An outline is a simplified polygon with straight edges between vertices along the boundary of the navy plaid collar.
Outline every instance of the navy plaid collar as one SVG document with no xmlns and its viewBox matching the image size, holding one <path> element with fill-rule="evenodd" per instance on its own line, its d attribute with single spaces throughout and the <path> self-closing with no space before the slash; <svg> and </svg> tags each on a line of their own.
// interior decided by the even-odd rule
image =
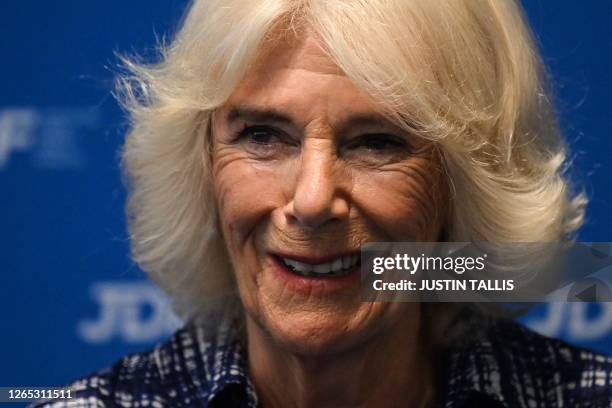
<svg viewBox="0 0 612 408">
<path fill-rule="evenodd" d="M 179 330 L 166 342 L 158 346 L 154 351 L 158 364 L 162 388 L 177 391 L 169 397 L 173 400 L 199 402 L 211 408 L 224 407 L 254 408 L 258 406 L 258 399 L 248 375 L 248 366 L 245 347 L 240 341 L 236 330 L 229 325 L 222 326 L 213 337 L 209 336 L 201 326 L 192 323 Z"/>
</svg>

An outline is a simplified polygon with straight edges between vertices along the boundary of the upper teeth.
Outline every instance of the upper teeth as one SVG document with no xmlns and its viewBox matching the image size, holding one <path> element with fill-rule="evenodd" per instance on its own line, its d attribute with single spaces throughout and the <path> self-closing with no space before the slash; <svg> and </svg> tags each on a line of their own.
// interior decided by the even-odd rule
<svg viewBox="0 0 612 408">
<path fill-rule="evenodd" d="M 329 262 L 317 264 L 311 264 L 305 263 L 282 257 L 281 258 L 285 264 L 291 267 L 295 270 L 302 273 L 311 273 L 324 274 L 336 272 L 354 267 L 359 261 L 359 255 L 356 254 L 340 257 L 339 257 Z"/>
</svg>

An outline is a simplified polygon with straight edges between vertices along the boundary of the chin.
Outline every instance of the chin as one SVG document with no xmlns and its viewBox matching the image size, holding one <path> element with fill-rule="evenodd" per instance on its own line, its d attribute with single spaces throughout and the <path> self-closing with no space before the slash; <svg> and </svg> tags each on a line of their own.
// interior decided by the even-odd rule
<svg viewBox="0 0 612 408">
<path fill-rule="evenodd" d="M 264 323 L 264 329 L 273 340 L 282 348 L 294 354 L 309 357 L 318 357 L 346 352 L 363 343 L 375 333 L 379 331 L 380 319 L 374 319 L 366 321 L 360 321 L 358 317 L 365 314 L 361 311 L 355 311 L 351 313 L 341 313 L 332 310 L 323 312 L 319 311 L 296 311 L 288 314 L 283 312 L 282 316 L 268 316 L 269 320 Z"/>
</svg>

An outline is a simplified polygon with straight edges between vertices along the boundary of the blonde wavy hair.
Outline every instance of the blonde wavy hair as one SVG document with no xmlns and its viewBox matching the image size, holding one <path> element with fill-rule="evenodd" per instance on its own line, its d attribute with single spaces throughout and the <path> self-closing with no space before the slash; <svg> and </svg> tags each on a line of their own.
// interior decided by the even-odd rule
<svg viewBox="0 0 612 408">
<path fill-rule="evenodd" d="M 322 47 L 358 88 L 370 95 L 397 125 L 438 145 L 451 188 L 451 215 L 444 231 L 446 241 L 543 242 L 569 240 L 582 222 L 586 198 L 581 194 L 574 195 L 565 172 L 566 151 L 552 108 L 543 65 L 520 5 L 511 0 L 448 1 L 444 0 L 196 0 L 191 3 L 177 33 L 171 42 L 160 44 L 160 60 L 148 64 L 124 57 L 127 70 L 118 80 L 119 95 L 132 122 L 122 154 L 129 194 L 128 221 L 134 260 L 169 294 L 179 315 L 185 318 L 200 316 L 214 320 L 229 313 L 240 313 L 240 305 L 223 239 L 218 232 L 218 223 L 211 183 L 209 144 L 212 114 L 233 92 L 265 44 L 273 44 L 279 33 L 301 35 L 304 26 L 319 36 Z"/>
</svg>

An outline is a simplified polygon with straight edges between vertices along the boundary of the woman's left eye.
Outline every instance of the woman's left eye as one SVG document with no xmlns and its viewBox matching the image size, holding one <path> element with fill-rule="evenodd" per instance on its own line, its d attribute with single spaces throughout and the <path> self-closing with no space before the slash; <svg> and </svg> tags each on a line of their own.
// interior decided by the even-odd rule
<svg viewBox="0 0 612 408">
<path fill-rule="evenodd" d="M 367 134 L 354 138 L 345 145 L 343 156 L 349 160 L 361 163 L 367 165 L 377 165 L 386 164 L 399 161 L 405 159 L 411 152 L 410 146 L 403 138 L 390 134 L 379 133 L 381 134 Z"/>
<path fill-rule="evenodd" d="M 401 140 L 394 136 L 385 134 L 368 134 L 370 135 L 365 135 L 358 138 L 351 145 L 352 148 L 364 148 L 369 150 L 378 151 L 391 150 L 403 148 L 405 147 L 405 143 Z"/>
</svg>

